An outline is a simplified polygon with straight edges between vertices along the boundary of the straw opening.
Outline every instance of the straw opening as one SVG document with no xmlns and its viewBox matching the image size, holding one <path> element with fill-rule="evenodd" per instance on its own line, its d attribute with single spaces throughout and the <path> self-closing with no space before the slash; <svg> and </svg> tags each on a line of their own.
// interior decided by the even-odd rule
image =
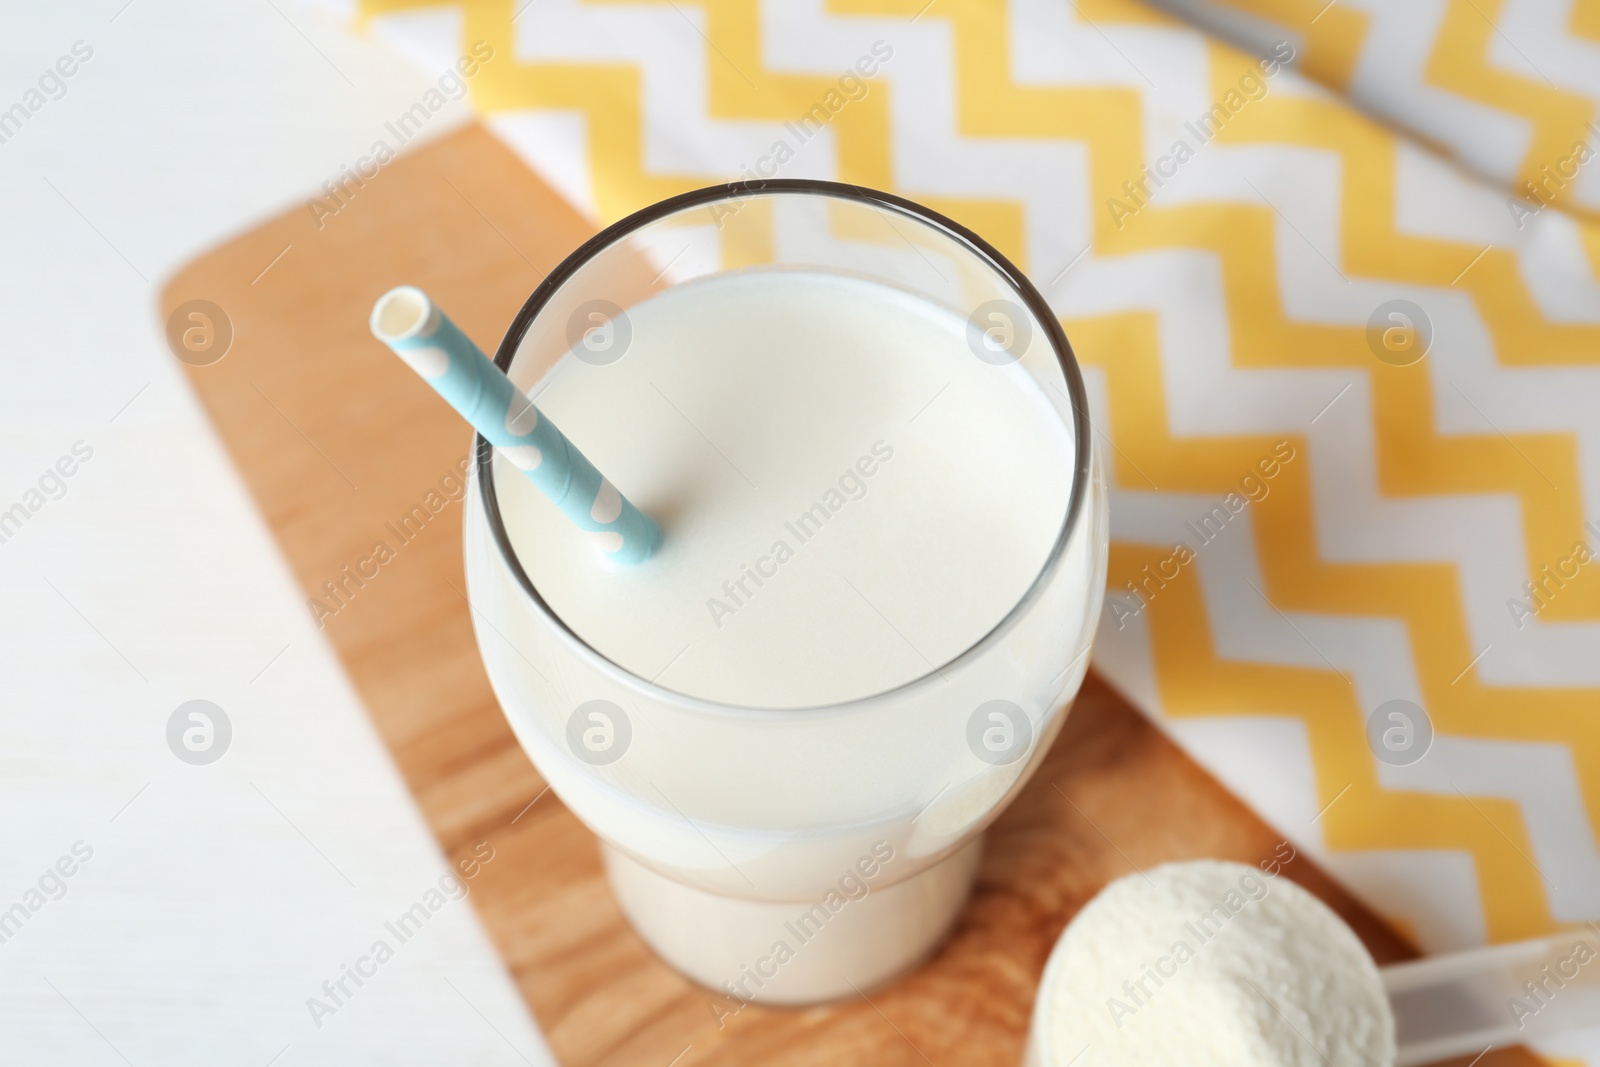
<svg viewBox="0 0 1600 1067">
<path fill-rule="evenodd" d="M 370 324 L 372 331 L 379 339 L 389 343 L 406 340 L 416 335 L 428 320 L 432 306 L 427 296 L 419 289 L 409 286 L 403 286 L 392 290 L 379 299 L 373 310 Z"/>
</svg>

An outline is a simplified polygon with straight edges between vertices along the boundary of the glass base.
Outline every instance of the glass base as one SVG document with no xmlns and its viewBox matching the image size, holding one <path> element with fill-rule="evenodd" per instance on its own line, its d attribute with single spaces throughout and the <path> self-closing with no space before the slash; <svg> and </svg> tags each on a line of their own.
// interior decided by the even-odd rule
<svg viewBox="0 0 1600 1067">
<path fill-rule="evenodd" d="M 833 898 L 830 902 L 766 902 L 717 895 L 676 882 L 604 843 L 602 851 L 610 885 L 623 912 L 646 943 L 677 970 L 714 992 L 710 1010 L 719 1022 L 749 1003 L 803 1005 L 854 996 L 890 981 L 929 957 L 943 941 L 970 893 L 981 852 L 981 837 L 977 837 L 931 868 L 891 886 L 872 889 L 856 899 Z"/>
</svg>

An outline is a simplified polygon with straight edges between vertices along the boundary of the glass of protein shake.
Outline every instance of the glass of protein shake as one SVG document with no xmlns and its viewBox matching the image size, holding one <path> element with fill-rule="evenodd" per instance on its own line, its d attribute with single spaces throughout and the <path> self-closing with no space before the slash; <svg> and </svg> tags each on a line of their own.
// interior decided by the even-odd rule
<svg viewBox="0 0 1600 1067">
<path fill-rule="evenodd" d="M 466 521 L 466 569 L 480 647 L 497 695 L 519 739 L 561 800 L 598 835 L 615 899 L 642 937 L 674 967 L 711 989 L 718 1017 L 753 1001 L 803 1004 L 870 990 L 928 957 L 952 926 L 974 878 L 983 832 L 1042 759 L 1084 674 L 1104 584 L 1108 518 L 1079 369 L 1059 325 L 1023 274 L 982 239 L 937 213 L 894 196 L 826 182 L 780 180 L 699 190 L 655 205 L 601 232 L 556 269 L 528 300 L 500 346 L 496 362 L 626 498 L 661 526 L 661 544 L 646 562 L 620 566 L 534 487 L 513 459 L 480 441 Z"/>
</svg>

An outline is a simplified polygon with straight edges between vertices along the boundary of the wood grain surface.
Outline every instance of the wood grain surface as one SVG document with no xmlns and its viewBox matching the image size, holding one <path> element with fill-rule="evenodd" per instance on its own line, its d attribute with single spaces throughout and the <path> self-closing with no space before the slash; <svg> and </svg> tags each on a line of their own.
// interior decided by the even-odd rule
<svg viewBox="0 0 1600 1067">
<path fill-rule="evenodd" d="M 449 481 L 471 440 L 456 416 L 366 332 L 366 315 L 377 295 L 403 281 L 423 286 L 489 352 L 539 279 L 594 230 L 484 129 L 471 125 L 387 166 L 319 224 L 308 207 L 291 209 L 186 266 L 164 289 L 162 316 L 188 300 L 210 300 L 227 314 L 235 333 L 228 354 L 212 365 L 190 368 L 191 380 L 307 595 L 327 605 L 324 627 L 444 849 L 458 859 L 487 838 L 498 856 L 473 885 L 472 901 L 562 1064 L 654 1067 L 763 1064 L 986 1065 L 1013 1067 L 1019 1062 L 1031 1004 L 1048 951 L 1070 917 L 1110 879 L 1164 861 L 1203 856 L 1256 862 L 1272 855 L 1280 839 L 1092 673 L 1038 776 L 989 833 L 977 889 L 949 944 L 925 967 L 872 997 L 804 1010 L 747 1009 L 717 1026 L 709 994 L 668 969 L 633 934 L 606 891 L 595 838 L 546 789 L 501 716 L 475 649 L 462 575 L 460 502 L 448 501 Z M 1380 963 L 1412 956 L 1412 948 L 1302 856 L 1284 869 L 1349 921 Z M 388 526 L 442 487 L 447 504 L 404 544 Z M 344 575 L 381 540 L 396 554 L 360 586 Z M 1496 1050 L 1478 1061 L 1482 1066 L 1540 1062 L 1518 1050 Z M 327 595 L 327 582 L 345 587 L 337 602 Z"/>
</svg>

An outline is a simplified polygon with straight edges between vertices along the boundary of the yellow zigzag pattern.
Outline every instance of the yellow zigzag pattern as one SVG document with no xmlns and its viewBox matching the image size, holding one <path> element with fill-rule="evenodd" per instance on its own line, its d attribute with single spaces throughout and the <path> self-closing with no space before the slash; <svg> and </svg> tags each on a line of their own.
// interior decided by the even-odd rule
<svg viewBox="0 0 1600 1067">
<path fill-rule="evenodd" d="M 1525 119 L 1533 134 L 1514 183 L 1516 193 L 1530 200 L 1525 181 L 1545 190 L 1538 197 L 1580 212 L 1593 213 L 1593 209 L 1572 202 L 1573 184 L 1543 186 L 1544 168 L 1570 158 L 1575 145 L 1593 140 L 1585 125 L 1596 117 L 1595 103 L 1580 94 L 1561 89 L 1546 81 L 1509 72 L 1491 63 L 1488 54 L 1499 33 L 1495 25 L 1502 7 L 1500 0 L 1450 0 L 1423 73 L 1430 83 L 1451 94 Z M 1299 34 L 1306 45 L 1303 71 L 1333 88 L 1347 91 L 1370 27 L 1366 15 L 1322 0 L 1219 0 L 1223 5 Z M 1568 26 L 1574 36 L 1600 41 L 1600 1 L 1575 0 Z M 1435 145 L 1440 144 L 1439 131 L 1412 131 Z"/>
<path fill-rule="evenodd" d="M 1504 71 L 1490 63 L 1487 53 L 1497 33 L 1494 22 L 1502 8 L 1499 0 L 1451 0 L 1425 72 L 1430 81 L 1441 88 L 1490 107 L 1514 113 L 1529 122 L 1533 135 L 1519 170 L 1515 192 L 1531 199 L 1547 199 L 1572 209 L 1587 210 L 1572 203 L 1573 184 L 1543 186 L 1544 169 L 1572 157 L 1575 147 L 1591 140 L 1585 125 L 1596 116 L 1592 102 L 1577 94 L 1561 90 L 1545 82 Z M 1528 182 L 1544 190 L 1542 197 L 1531 197 L 1523 183 Z M 1578 26 L 1576 11 L 1572 25 Z"/>
<path fill-rule="evenodd" d="M 1305 47 L 1300 69 L 1307 75 L 1340 91 L 1348 91 L 1369 27 L 1369 16 L 1364 12 L 1333 4 L 1309 4 L 1301 0 L 1219 0 L 1224 6 L 1284 28 L 1298 35 Z"/>
<path fill-rule="evenodd" d="M 1408 369 L 1378 365 L 1366 349 L 1362 328 L 1290 322 L 1269 295 L 1277 293 L 1273 209 L 1232 203 L 1146 209 L 1121 232 L 1096 206 L 1095 255 L 1105 257 L 1184 247 L 1208 251 L 1222 266 L 1237 367 L 1345 367 L 1368 376 L 1374 401 L 1380 486 L 1387 496 L 1511 492 L 1521 504 L 1532 572 L 1564 555 L 1581 533 L 1576 444 L 1566 433 L 1438 437 L 1432 426 L 1429 360 Z M 1458 848 L 1474 856 L 1491 937 L 1499 941 L 1545 931 L 1552 923 L 1519 809 L 1511 801 L 1384 791 L 1378 784 L 1362 728 L 1364 713 L 1347 679 L 1335 671 L 1222 661 L 1216 657 L 1197 584 L 1186 574 L 1153 601 L 1147 613 L 1163 705 L 1174 715 L 1257 714 L 1298 717 L 1311 738 L 1319 795 L 1326 804 L 1350 787 L 1322 820 L 1331 848 Z M 1590 819 L 1600 826 L 1600 734 L 1595 691 L 1485 687 L 1472 671 L 1451 684 L 1473 654 L 1451 564 L 1326 564 L 1317 557 L 1306 463 L 1287 467 L 1272 495 L 1254 512 L 1267 597 L 1283 611 L 1404 619 L 1430 711 L 1443 734 L 1566 743 L 1578 766 Z M 1095 205 L 1102 205 L 1142 172 L 1141 99 L 1131 88 L 1012 85 L 1005 24 L 988 4 L 945 1 L 922 16 L 949 20 L 955 33 L 959 132 L 966 137 L 1032 137 L 1086 142 Z M 1225 128 L 1227 141 L 1308 145 L 1339 155 L 1343 168 L 1341 259 L 1350 273 L 1447 288 L 1480 249 L 1395 233 L 1393 139 L 1338 105 L 1298 98 L 1268 97 Z M 1138 490 L 1147 472 L 1164 490 L 1221 495 L 1271 443 L 1251 436 L 1176 440 L 1169 433 L 1152 312 L 1067 322 L 1080 356 L 1107 375 L 1118 481 Z M 475 87 L 485 110 L 561 107 L 586 116 L 596 203 L 607 222 L 668 195 L 728 176 L 647 174 L 642 166 L 640 80 L 631 65 L 497 63 L 485 68 Z M 757 0 L 702 0 L 713 118 L 785 121 L 803 112 L 832 85 L 830 78 L 775 73 L 762 68 Z M 1523 365 L 1594 362 L 1600 352 L 1600 328 L 1543 322 L 1509 254 L 1491 249 L 1460 278 L 1485 319 L 1503 363 Z M 893 189 L 886 84 L 835 119 L 841 180 Z M 992 237 L 1007 254 L 1026 264 L 1021 205 L 1005 200 L 921 198 Z M 510 55 L 512 3 L 508 0 L 466 2 L 466 39 L 486 38 Z M 1545 617 L 1600 618 L 1600 588 L 1587 576 L 1552 603 Z M 924 0 L 834 0 L 832 13 L 916 17 Z M 1077 7 L 1088 20 L 1153 23 L 1163 19 L 1123 0 L 1100 0 Z M 1139 545 L 1114 545 L 1111 581 L 1120 586 L 1158 555 Z M 1211 53 L 1217 94 L 1237 79 L 1245 59 L 1219 47 Z M 366 13 L 438 6 L 426 0 L 364 0 Z"/>
<path fill-rule="evenodd" d="M 1423 364 L 1379 375 L 1360 328 L 1303 325 L 1284 320 L 1280 305 L 1260 298 L 1277 291 L 1271 208 L 1203 205 L 1172 209 L 1148 208 L 1120 231 L 1099 211 L 1095 250 L 1101 256 L 1192 246 L 1212 252 L 1222 262 L 1237 366 L 1349 366 L 1371 372 L 1379 441 L 1380 485 L 1393 494 L 1515 491 L 1522 500 L 1531 553 L 1553 547 L 1550 531 L 1564 532 L 1563 553 L 1582 528 L 1574 499 L 1552 491 L 1504 439 L 1437 439 L 1413 420 L 1431 408 Z M 1175 627 L 1159 625 L 1175 606 L 1163 591 L 1150 612 L 1158 677 L 1165 704 L 1173 714 L 1298 713 L 1310 734 L 1324 804 L 1350 784 L 1350 792 L 1323 820 L 1332 847 L 1461 847 L 1475 855 L 1491 936 L 1509 939 L 1549 925 L 1540 877 L 1514 849 L 1532 854 L 1513 803 L 1386 793 L 1378 786 L 1362 730 L 1364 715 L 1345 679 L 1327 672 L 1196 660 L 1192 634 L 1210 632 L 1203 616 L 1191 614 Z M 1600 735 L 1582 705 L 1594 706 L 1597 693 L 1504 692 L 1450 681 L 1473 656 L 1451 567 L 1323 565 L 1317 558 L 1303 465 L 1273 506 L 1256 516 L 1267 594 L 1281 610 L 1405 618 L 1431 712 L 1441 732 L 1571 743 L 1587 787 L 1591 818 L 1600 823 Z M 954 21 L 962 135 L 1089 139 L 1097 205 L 1142 167 L 1138 94 L 1115 90 L 1091 102 L 1078 89 L 1015 87 L 993 73 L 1010 69 L 1004 26 L 975 10 L 941 13 Z M 1339 152 L 1346 164 L 1342 239 L 1353 271 L 1446 286 L 1476 249 L 1402 238 L 1392 230 L 1393 141 L 1338 106 L 1293 98 L 1271 98 L 1258 126 L 1235 137 L 1316 144 Z M 1137 487 L 1142 469 L 1166 489 L 1221 495 L 1271 444 L 1257 439 L 1174 442 L 1167 433 L 1153 333 L 1137 373 L 1111 382 L 1113 439 L 1132 461 L 1118 478 Z M 1138 336 L 1107 337 L 1086 322 L 1070 322 L 1077 350 L 1090 363 L 1110 368 L 1109 352 L 1126 363 Z M 1522 438 L 1523 447 L 1577 486 L 1575 444 L 1568 438 Z M 1531 306 L 1502 305 L 1495 337 L 1501 348 L 1526 327 Z M 1218 47 L 1213 68 L 1217 96 L 1237 80 L 1242 59 Z M 1539 709 L 1538 724 L 1507 722 L 1514 697 Z M 1600 598 L 1592 581 L 1587 596 L 1591 616 Z M 1590 359 L 1600 331 L 1591 328 Z M 1129 420 L 1128 404 L 1145 411 Z"/>
</svg>

